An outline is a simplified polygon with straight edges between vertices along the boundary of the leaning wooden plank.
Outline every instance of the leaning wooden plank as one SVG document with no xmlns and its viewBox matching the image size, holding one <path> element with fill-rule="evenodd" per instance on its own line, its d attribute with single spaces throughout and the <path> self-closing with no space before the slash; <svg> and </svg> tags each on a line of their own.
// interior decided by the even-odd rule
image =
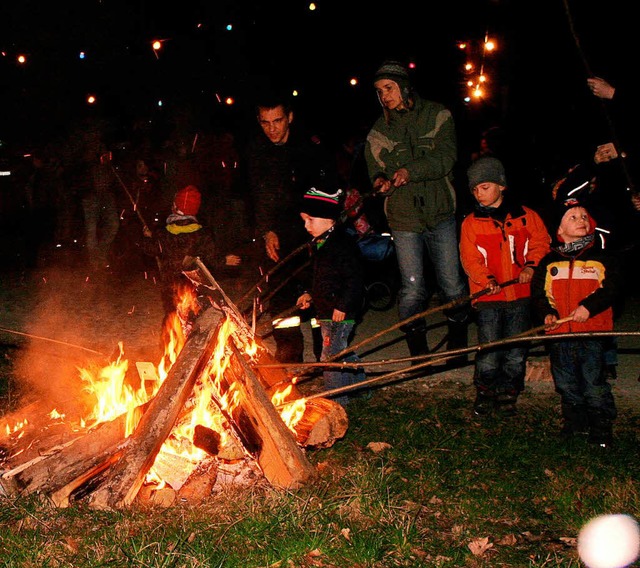
<svg viewBox="0 0 640 568">
<path fill-rule="evenodd" d="M 196 320 L 194 328 L 159 390 L 150 402 L 149 407 L 130 439 L 129 443 L 118 463 L 114 466 L 105 480 L 89 497 L 89 506 L 98 509 L 111 509 L 129 506 L 133 501 L 165 440 L 170 433 L 186 401 L 191 394 L 194 384 L 211 356 L 214 347 L 219 325 L 223 317 L 222 312 L 210 307 Z"/>
<path fill-rule="evenodd" d="M 231 371 L 242 387 L 239 405 L 231 412 L 234 425 L 238 429 L 247 450 L 254 455 L 266 478 L 275 487 L 289 489 L 298 488 L 315 476 L 315 470 L 306 457 L 303 451 L 296 442 L 293 434 L 284 423 L 267 395 L 258 378 L 232 339 L 230 345 L 233 355 L 227 372 Z"/>
</svg>

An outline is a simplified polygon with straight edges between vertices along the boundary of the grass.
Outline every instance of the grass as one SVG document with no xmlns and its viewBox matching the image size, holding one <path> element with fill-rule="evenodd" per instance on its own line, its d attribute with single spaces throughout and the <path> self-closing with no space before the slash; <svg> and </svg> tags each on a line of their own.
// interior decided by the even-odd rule
<svg viewBox="0 0 640 568">
<path fill-rule="evenodd" d="M 36 496 L 20 498 L 0 497 L 0 565 L 13 567 L 112 566 L 179 567 L 458 567 L 580 567 L 575 541 L 580 527 L 593 516 L 605 513 L 626 513 L 640 518 L 640 464 L 637 458 L 639 416 L 625 411 L 616 422 L 616 446 L 603 452 L 579 438 L 564 442 L 559 439 L 558 401 L 555 395 L 524 393 L 518 417 L 477 419 L 471 412 L 472 393 L 462 385 L 444 390 L 429 390 L 416 383 L 377 390 L 369 400 L 357 399 L 348 409 L 350 424 L 346 437 L 327 449 L 306 451 L 309 459 L 318 469 L 318 478 L 298 491 L 278 491 L 262 481 L 249 488 L 229 488 L 196 505 L 179 505 L 167 509 L 136 506 L 120 511 L 92 511 L 81 501 L 61 510 Z M 369 442 L 386 442 L 389 447 L 377 453 L 368 447 Z"/>
</svg>

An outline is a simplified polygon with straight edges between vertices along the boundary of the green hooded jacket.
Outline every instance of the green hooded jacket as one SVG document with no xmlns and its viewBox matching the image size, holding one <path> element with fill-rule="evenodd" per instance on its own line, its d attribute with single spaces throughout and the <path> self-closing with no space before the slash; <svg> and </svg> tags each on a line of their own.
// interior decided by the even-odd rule
<svg viewBox="0 0 640 568">
<path fill-rule="evenodd" d="M 397 188 L 385 197 L 385 211 L 389 225 L 392 230 L 419 232 L 432 229 L 438 224 L 454 215 L 456 205 L 455 190 L 452 183 L 452 171 L 457 158 L 457 146 L 455 126 L 451 112 L 441 104 L 423 99 L 416 94 L 412 110 L 386 112 L 389 118 L 388 123 L 383 115 L 377 120 L 368 134 L 366 141 L 365 154 L 369 175 L 372 181 L 383 174 L 390 179 L 400 167 L 407 168 L 411 180 L 405 185 Z"/>
</svg>

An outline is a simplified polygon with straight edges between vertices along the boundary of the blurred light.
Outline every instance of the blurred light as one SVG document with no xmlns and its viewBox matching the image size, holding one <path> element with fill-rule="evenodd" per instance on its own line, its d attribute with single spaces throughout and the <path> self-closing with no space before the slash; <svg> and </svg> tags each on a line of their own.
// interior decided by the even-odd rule
<svg viewBox="0 0 640 568">
<path fill-rule="evenodd" d="M 471 100 L 472 99 L 468 96 L 467 96 L 465 97 L 464 98 L 464 102 L 469 103 Z"/>
<path fill-rule="evenodd" d="M 315 11 L 317 7 L 316 3 L 312 2 L 309 5 L 309 10 L 311 11 Z"/>
<path fill-rule="evenodd" d="M 479 86 L 475 88 L 473 92 L 473 96 L 476 98 L 480 98 L 482 97 L 484 93 L 483 94 L 482 88 L 481 90 Z"/>
<path fill-rule="evenodd" d="M 466 71 L 471 71 L 474 67 L 472 63 L 468 62 L 467 62 L 464 67 Z"/>
<path fill-rule="evenodd" d="M 234 101 L 233 97 L 227 97 L 225 100 L 225 104 L 229 105 L 233 105 L 235 103 L 235 99 Z"/>
<path fill-rule="evenodd" d="M 158 100 L 157 105 L 158 107 L 162 107 L 163 106 L 163 102 L 162 100 Z"/>
<path fill-rule="evenodd" d="M 479 76 L 479 82 L 483 83 L 487 81 L 486 75 L 483 74 Z"/>
<path fill-rule="evenodd" d="M 493 40 L 487 40 L 484 45 L 486 51 L 491 51 L 495 50 L 497 46 Z"/>
<path fill-rule="evenodd" d="M 86 55 L 87 54 L 83 51 L 82 50 L 79 54 L 79 58 L 81 59 L 85 59 Z"/>
<path fill-rule="evenodd" d="M 292 92 L 292 96 L 296 97 L 299 96 L 299 91 L 296 89 L 295 88 Z"/>
<path fill-rule="evenodd" d="M 472 87 L 473 86 L 473 82 L 472 80 L 468 80 L 466 84 L 468 87 Z"/>
<path fill-rule="evenodd" d="M 90 95 L 87 96 L 86 100 L 88 104 L 95 104 L 96 100 L 97 100 L 95 96 L 90 94 Z"/>
<path fill-rule="evenodd" d="M 411 61 L 408 65 L 409 69 L 415 69 L 416 67 L 416 66 L 415 62 Z"/>
<path fill-rule="evenodd" d="M 155 51 L 157 51 L 161 49 L 162 47 L 162 41 L 158 40 L 154 40 L 152 43 L 152 49 Z"/>
<path fill-rule="evenodd" d="M 465 50 L 467 47 L 467 43 L 465 42 L 459 42 L 458 44 L 458 48 L 462 50 Z"/>
<path fill-rule="evenodd" d="M 229 24 L 226 25 L 226 30 L 228 31 L 232 31 L 233 27 L 233 25 L 229 23 Z"/>
<path fill-rule="evenodd" d="M 26 56 L 21 54 L 17 56 L 17 59 L 18 63 L 22 64 L 26 63 Z"/>
<path fill-rule="evenodd" d="M 352 77 L 349 82 L 351 84 L 349 85 L 356 86 L 358 83 L 358 79 L 354 77 Z"/>
</svg>

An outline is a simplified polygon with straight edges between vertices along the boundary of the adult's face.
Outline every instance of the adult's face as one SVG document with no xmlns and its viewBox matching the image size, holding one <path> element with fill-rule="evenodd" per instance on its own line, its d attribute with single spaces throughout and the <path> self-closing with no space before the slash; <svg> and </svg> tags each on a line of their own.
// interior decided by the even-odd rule
<svg viewBox="0 0 640 568">
<path fill-rule="evenodd" d="M 401 110 L 405 109 L 399 85 L 396 82 L 389 79 L 380 79 L 374 83 L 374 86 L 379 99 L 385 108 L 392 110 Z"/>
<path fill-rule="evenodd" d="M 290 129 L 290 125 L 293 120 L 293 112 L 286 113 L 284 107 L 281 105 L 274 108 L 260 108 L 258 112 L 258 121 L 263 131 L 272 143 L 278 145 L 286 143 L 289 136 Z"/>
</svg>

